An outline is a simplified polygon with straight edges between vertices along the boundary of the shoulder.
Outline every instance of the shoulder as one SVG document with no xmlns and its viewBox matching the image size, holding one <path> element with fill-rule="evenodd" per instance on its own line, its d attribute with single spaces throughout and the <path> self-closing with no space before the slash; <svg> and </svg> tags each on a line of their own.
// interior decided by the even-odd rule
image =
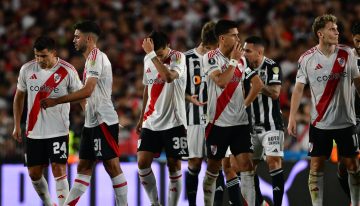
<svg viewBox="0 0 360 206">
<path fill-rule="evenodd" d="M 32 60 L 22 65 L 21 70 L 26 70 L 34 67 L 37 63 L 35 59 Z"/>
<path fill-rule="evenodd" d="M 74 66 L 62 59 L 59 59 L 59 64 L 69 71 L 71 71 L 77 74 L 78 73 Z"/>
<path fill-rule="evenodd" d="M 271 66 L 275 66 L 277 63 L 273 60 L 269 58 L 265 57 L 264 63 L 267 65 Z"/>
<path fill-rule="evenodd" d="M 194 49 L 191 49 L 185 52 L 184 53 L 185 56 L 189 56 L 195 54 L 194 51 Z"/>
<path fill-rule="evenodd" d="M 298 62 L 300 63 L 305 61 L 312 57 L 317 51 L 317 46 L 315 46 L 305 52 L 301 55 Z"/>
<path fill-rule="evenodd" d="M 351 47 L 348 46 L 343 44 L 338 44 L 337 47 L 339 50 L 344 50 L 345 51 L 350 55 L 354 54 Z"/>
</svg>

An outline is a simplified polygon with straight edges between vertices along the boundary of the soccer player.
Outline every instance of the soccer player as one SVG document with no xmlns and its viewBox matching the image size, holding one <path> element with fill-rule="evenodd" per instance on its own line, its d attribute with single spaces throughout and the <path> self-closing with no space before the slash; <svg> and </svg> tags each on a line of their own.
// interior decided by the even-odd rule
<svg viewBox="0 0 360 206">
<path fill-rule="evenodd" d="M 214 197 L 215 183 L 221 165 L 221 161 L 224 157 L 228 146 L 235 157 L 241 171 L 242 187 L 246 188 L 244 195 L 248 205 L 255 205 L 254 170 L 252 160 L 252 148 L 248 116 L 245 109 L 249 106 L 263 86 L 262 81 L 256 73 L 250 69 L 246 69 L 246 64 L 241 47 L 237 25 L 234 21 L 226 20 L 220 20 L 216 23 L 215 30 L 215 34 L 218 39 L 219 47 L 215 50 L 213 50 L 204 55 L 203 59 L 208 88 L 208 114 L 209 122 L 206 128 L 206 141 L 208 160 L 208 164 L 206 174 L 203 181 L 204 201 L 206 206 L 213 205 Z M 233 180 L 227 180 L 227 186 L 233 186 L 230 191 L 228 187 L 230 196 L 232 192 L 238 196 L 236 202 L 231 202 L 235 205 L 241 205 L 239 181 L 236 175 Z M 243 88 L 243 79 L 251 79 L 252 87 L 246 99 L 244 99 Z"/>
<path fill-rule="evenodd" d="M 25 95 L 27 92 L 27 103 L 28 107 L 26 127 L 26 145 L 25 160 L 33 186 L 45 205 L 47 206 L 54 205 L 51 199 L 48 189 L 48 185 L 43 175 L 43 171 L 49 163 L 50 158 L 52 171 L 56 182 L 56 191 L 59 203 L 62 206 L 69 192 L 69 186 L 66 173 L 66 164 L 68 156 L 69 115 L 70 108 L 70 104 L 62 104 L 47 110 L 40 109 L 40 100 L 47 97 L 58 97 L 80 89 L 82 85 L 77 72 L 72 65 L 57 57 L 55 41 L 49 37 L 43 36 L 36 39 L 33 47 L 34 49 L 35 59 L 23 65 L 19 73 L 17 88 L 13 104 L 14 124 L 13 138 L 22 143 L 20 123 L 24 105 Z"/>
<path fill-rule="evenodd" d="M 253 132 L 252 137 L 252 141 L 254 148 L 253 158 L 256 171 L 256 166 L 263 157 L 264 153 L 269 169 L 269 173 L 272 178 L 273 194 L 273 198 L 274 206 L 281 206 L 284 190 L 284 181 L 282 165 L 282 158 L 284 154 L 283 150 L 284 142 L 284 128 L 280 106 L 279 97 L 282 80 L 282 76 L 281 69 L 275 61 L 264 56 L 265 44 L 264 40 L 262 38 L 255 36 L 250 36 L 245 41 L 246 45 L 244 49 L 245 53 L 245 57 L 251 69 L 257 72 L 257 73 L 265 85 L 261 91 L 248 109 Z M 259 186 L 259 180 L 257 175 L 255 175 L 255 187 L 257 194 L 257 200 L 260 205 L 264 204 Z M 244 83 L 245 93 L 246 95 L 251 87 L 251 82 L 246 79 Z"/>
<path fill-rule="evenodd" d="M 187 123 L 188 127 L 187 132 L 187 138 L 189 154 L 188 161 L 188 171 L 186 172 L 185 181 L 187 195 L 189 203 L 189 206 L 196 206 L 196 199 L 198 184 L 198 176 L 201 169 L 202 160 L 206 156 L 205 135 L 205 129 L 207 117 L 206 118 L 207 108 L 207 89 L 203 67 L 203 55 L 210 50 L 217 48 L 217 39 L 214 33 L 215 22 L 208 22 L 203 27 L 201 33 L 201 42 L 199 46 L 184 53 L 186 58 L 187 73 L 186 90 L 186 105 Z M 222 198 L 218 198 L 220 203 L 222 206 Z"/>
<path fill-rule="evenodd" d="M 164 147 L 165 149 L 170 182 L 169 184 L 168 205 L 172 206 L 177 205 L 180 195 L 182 186 L 181 157 L 188 155 L 186 132 L 185 90 L 186 86 L 186 73 L 185 58 L 184 54 L 169 48 L 169 41 L 167 35 L 162 32 L 157 31 L 153 31 L 148 38 L 144 38 L 142 46 L 145 52 L 143 82 L 145 86 L 143 96 L 143 106 L 140 118 L 137 125 L 137 132 L 141 133 L 138 142 L 138 151 L 137 155 L 140 180 L 149 198 L 152 205 L 160 205 L 158 198 L 155 176 L 152 171 L 151 166 L 154 157 L 157 157 Z"/>
<path fill-rule="evenodd" d="M 354 45 L 353 52 L 356 57 L 356 65 L 360 72 L 360 22 L 358 22 L 353 25 L 351 29 L 353 42 Z M 348 181 L 348 174 L 345 166 L 343 162 L 343 161 L 340 160 L 338 166 L 338 179 L 341 186 L 349 198 L 350 198 L 350 193 Z M 359 95 L 358 95 L 355 90 L 355 110 L 357 125 L 357 129 L 358 143 L 359 141 L 359 131 L 360 111 L 360 99 Z"/>
<path fill-rule="evenodd" d="M 78 23 L 74 26 L 75 30 L 73 42 L 77 51 L 81 52 L 86 59 L 83 82 L 84 81 L 85 86 L 78 91 L 68 95 L 56 98 L 49 98 L 42 101 L 41 104 L 43 108 L 48 108 L 58 104 L 77 101 L 86 99 L 85 116 L 85 123 L 82 134 L 79 153 L 80 161 L 77 169 L 78 171 L 75 181 L 66 200 L 65 205 L 75 205 L 86 190 L 90 183 L 92 171 L 97 159 L 102 160 L 105 169 L 111 178 L 116 198 L 116 205 L 127 206 L 127 182 L 119 164 L 120 151 L 117 143 L 119 130 L 118 117 L 111 100 L 112 84 L 112 69 L 111 64 L 106 54 L 100 51 L 96 45 L 101 31 L 98 25 L 92 21 L 84 21 Z"/>
<path fill-rule="evenodd" d="M 351 87 L 353 82 L 358 94 L 360 90 L 360 75 L 356 63 L 354 53 L 349 47 L 342 45 L 338 45 L 339 33 L 337 29 L 337 18 L 332 15 L 326 14 L 316 18 L 312 26 L 314 34 L 320 43 L 306 52 L 300 57 L 298 70 L 295 87 L 292 94 L 288 131 L 290 135 L 296 136 L 296 122 L 295 117 L 298 109 L 305 85 L 309 84 L 311 90 L 313 111 L 311 114 L 311 122 L 309 134 L 309 154 L 311 158 L 309 178 L 309 189 L 311 196 L 313 206 L 323 205 L 324 179 L 324 161 L 330 157 L 334 139 L 337 143 L 339 155 L 341 156 L 349 174 L 349 182 L 352 205 L 359 205 L 360 191 L 360 176 L 359 161 L 357 157 L 358 151 L 358 145 L 354 128 L 356 122 L 354 107 L 348 105 L 348 101 L 354 97 Z"/>
</svg>

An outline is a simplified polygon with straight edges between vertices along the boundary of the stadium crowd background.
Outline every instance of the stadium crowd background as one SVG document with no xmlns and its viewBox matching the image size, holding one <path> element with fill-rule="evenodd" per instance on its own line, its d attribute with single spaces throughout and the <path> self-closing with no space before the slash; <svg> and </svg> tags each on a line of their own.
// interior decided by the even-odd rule
<svg viewBox="0 0 360 206">
<path fill-rule="evenodd" d="M 284 77 L 280 97 L 282 111 L 286 126 L 289 110 L 291 93 L 297 69 L 297 60 L 302 53 L 316 44 L 311 29 L 311 24 L 316 16 L 328 13 L 336 15 L 339 21 L 338 25 L 341 35 L 340 42 L 352 46 L 350 28 L 353 22 L 360 19 L 360 2 L 355 0 L 281 0 L 251 0 L 245 1 L 227 0 L 154 0 L 150 1 L 112 0 L 40 0 L 36 1 L 20 0 L 1 0 L 0 5 L 0 162 L 22 162 L 24 146 L 15 142 L 11 136 L 13 128 L 12 103 L 17 81 L 17 76 L 22 64 L 34 58 L 32 45 L 35 38 L 43 34 L 49 35 L 58 41 L 58 55 L 75 66 L 82 78 L 84 60 L 82 56 L 74 50 L 72 25 L 81 20 L 87 19 L 96 20 L 100 25 L 103 31 L 98 47 L 107 54 L 112 64 L 114 77 L 113 92 L 113 100 L 121 122 L 124 128 L 120 130 L 122 155 L 123 160 L 133 160 L 136 154 L 137 136 L 134 131 L 141 109 L 143 88 L 142 81 L 144 53 L 141 46 L 143 38 L 154 29 L 161 29 L 169 35 L 171 42 L 171 48 L 184 52 L 196 46 L 200 40 L 200 30 L 202 25 L 209 20 L 217 20 L 223 18 L 235 20 L 239 23 L 239 30 L 243 40 L 250 35 L 260 35 L 267 40 L 266 56 L 275 60 L 280 63 Z M 286 135 L 285 142 L 285 159 L 297 159 L 306 157 L 308 136 L 308 129 L 310 105 L 310 93 L 306 90 L 297 118 L 299 123 L 297 139 Z M 76 104 L 72 104 L 71 115 L 71 153 L 76 154 L 84 117 L 80 107 Z M 27 117 L 24 111 L 23 120 Z"/>
</svg>

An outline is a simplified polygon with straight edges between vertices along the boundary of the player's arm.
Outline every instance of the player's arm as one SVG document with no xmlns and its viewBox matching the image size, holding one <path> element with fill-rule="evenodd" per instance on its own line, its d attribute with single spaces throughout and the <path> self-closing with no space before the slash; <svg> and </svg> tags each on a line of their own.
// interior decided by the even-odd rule
<svg viewBox="0 0 360 206">
<path fill-rule="evenodd" d="M 21 129 L 20 125 L 21 121 L 21 116 L 22 116 L 25 98 L 25 92 L 22 91 L 18 89 L 17 88 L 16 93 L 14 98 L 13 107 L 14 126 L 13 135 L 12 133 L 13 138 L 19 142 L 23 141 L 22 140 L 21 135 Z"/>
<path fill-rule="evenodd" d="M 300 82 L 296 82 L 294 89 L 292 93 L 290 108 L 289 122 L 288 125 L 288 133 L 293 136 L 296 136 L 296 114 L 300 105 L 300 102 L 302 97 L 305 84 L 304 84 Z"/>
<path fill-rule="evenodd" d="M 256 98 L 258 94 L 262 89 L 264 86 L 263 82 L 262 81 L 258 75 L 254 75 L 251 79 L 251 87 L 249 93 L 245 99 L 244 102 L 245 107 L 248 107 Z"/>
<path fill-rule="evenodd" d="M 353 79 L 354 85 L 356 89 L 358 95 L 360 96 L 360 76 L 358 77 Z"/>
<path fill-rule="evenodd" d="M 198 95 L 191 95 L 187 93 L 185 93 L 185 100 L 193 104 L 198 106 L 202 106 L 206 104 L 208 102 L 200 102 L 198 99 Z"/>
<path fill-rule="evenodd" d="M 170 83 L 179 77 L 179 75 L 177 71 L 169 69 L 156 57 L 155 57 L 151 59 L 160 75 L 162 79 L 168 83 Z"/>
<path fill-rule="evenodd" d="M 58 104 L 77 101 L 85 99 L 89 97 L 90 97 L 96 86 L 97 82 L 97 78 L 93 77 L 88 77 L 84 86 L 84 87 L 77 91 L 61 97 L 55 98 L 48 98 L 41 100 L 41 106 L 46 109 L 46 108 L 55 106 Z"/>
<path fill-rule="evenodd" d="M 143 96 L 143 103 L 140 117 L 137 124 L 136 129 L 137 134 L 140 134 L 142 126 L 143 119 L 145 108 L 146 110 L 146 104 L 148 100 L 148 87 L 146 84 L 144 89 Z"/>
<path fill-rule="evenodd" d="M 265 85 L 261 90 L 261 92 L 267 96 L 272 98 L 273 99 L 277 99 L 279 97 L 281 88 L 281 85 Z"/>
</svg>

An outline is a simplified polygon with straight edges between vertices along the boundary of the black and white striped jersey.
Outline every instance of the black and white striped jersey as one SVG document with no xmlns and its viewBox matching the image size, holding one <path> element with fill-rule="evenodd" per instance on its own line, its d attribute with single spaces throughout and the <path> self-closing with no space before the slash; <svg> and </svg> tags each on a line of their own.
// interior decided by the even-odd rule
<svg viewBox="0 0 360 206">
<path fill-rule="evenodd" d="M 203 61 L 202 63 L 203 56 L 197 53 L 195 49 L 192 49 L 184 53 L 186 57 L 187 77 L 186 94 L 193 95 L 198 95 L 198 100 L 201 102 L 207 102 L 207 88 L 205 76 L 203 69 Z M 202 106 L 198 106 L 188 102 L 186 102 L 186 106 L 187 122 L 188 125 L 197 125 L 206 123 L 207 105 Z"/>
<path fill-rule="evenodd" d="M 281 111 L 279 98 L 273 100 L 272 98 L 265 95 L 260 92 L 257 97 L 251 105 L 247 110 L 249 116 L 249 120 L 252 126 L 262 126 L 266 131 L 273 130 L 284 130 L 284 125 Z M 271 59 L 264 57 L 261 65 L 257 68 L 250 68 L 257 72 L 259 76 L 262 80 L 265 85 L 281 85 L 282 81 L 282 74 L 281 69 L 277 63 Z M 251 83 L 249 79 L 245 79 L 244 85 L 245 93 L 247 96 L 251 87 Z"/>
</svg>

